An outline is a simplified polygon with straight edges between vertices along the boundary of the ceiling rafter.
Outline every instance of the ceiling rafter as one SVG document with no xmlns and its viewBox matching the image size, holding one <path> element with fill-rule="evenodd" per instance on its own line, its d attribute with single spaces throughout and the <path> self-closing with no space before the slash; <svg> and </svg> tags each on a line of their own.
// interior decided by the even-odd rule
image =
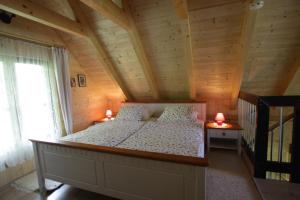
<svg viewBox="0 0 300 200">
<path fill-rule="evenodd" d="M 125 29 L 129 31 L 130 27 L 128 19 L 125 14 L 124 10 L 120 9 L 113 1 L 109 0 L 79 0 L 83 3 L 89 7 L 95 10 L 102 15 L 110 19 L 115 23 L 119 25 Z"/>
<path fill-rule="evenodd" d="M 185 46 L 186 62 L 187 70 L 188 74 L 189 90 L 190 98 L 194 100 L 196 99 L 196 92 L 195 81 L 194 72 L 192 44 L 191 35 L 191 30 L 189 17 L 188 13 L 188 9 L 186 0 L 171 0 L 177 14 L 179 18 L 184 19 L 182 20 L 187 20 L 187 23 L 185 39 L 186 48 Z"/>
<path fill-rule="evenodd" d="M 1 0 L 0 3 L 0 9 L 13 13 L 17 15 L 25 18 L 45 25 L 77 36 L 83 37 L 87 37 L 88 36 L 84 33 L 83 29 L 80 24 L 70 19 L 52 11 L 37 4 L 32 3 L 31 1 L 25 0 Z"/>
<path fill-rule="evenodd" d="M 240 41 L 238 48 L 239 55 L 238 56 L 238 62 L 234 70 L 233 78 L 232 83 L 231 104 L 231 108 L 235 108 L 237 101 L 242 82 L 246 63 L 252 37 L 255 26 L 257 11 L 251 10 L 249 8 L 249 1 L 245 1 L 244 6 L 245 12 L 243 21 L 241 34 Z"/>
<path fill-rule="evenodd" d="M 284 95 L 289 86 L 293 79 L 296 73 L 300 68 L 300 55 L 298 55 L 295 60 L 293 64 L 292 65 L 288 67 L 288 68 L 284 75 L 283 73 L 283 78 L 280 82 L 278 86 L 277 96 L 278 95 Z"/>
<path fill-rule="evenodd" d="M 127 1 L 123 1 L 126 8 L 125 11 L 119 7 L 114 3 L 110 0 L 103 0 L 99 1 L 93 0 L 80 0 L 80 1 L 96 11 L 100 14 L 108 18 L 125 29 L 128 33 L 136 54 L 138 58 L 147 81 L 151 90 L 152 94 L 155 99 L 159 99 L 160 96 L 158 87 L 157 82 L 154 75 L 153 68 L 148 58 L 147 54 L 143 45 L 141 37 L 137 29 L 133 18 L 130 12 L 130 9 Z"/>
<path fill-rule="evenodd" d="M 69 3 L 77 19 L 83 27 L 89 39 L 90 43 L 94 46 L 98 53 L 99 57 L 99 58 L 105 69 L 114 81 L 116 82 L 123 92 L 127 100 L 133 100 L 133 98 L 128 89 L 125 83 L 114 65 L 111 61 L 108 53 L 103 46 L 102 42 L 101 42 L 93 31 L 90 27 L 87 19 L 81 8 L 78 0 L 68 0 Z"/>
</svg>

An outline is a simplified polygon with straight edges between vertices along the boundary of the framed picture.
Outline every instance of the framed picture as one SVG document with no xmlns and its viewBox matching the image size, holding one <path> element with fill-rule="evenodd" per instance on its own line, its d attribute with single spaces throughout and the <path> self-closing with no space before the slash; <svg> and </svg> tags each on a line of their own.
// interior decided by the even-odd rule
<svg viewBox="0 0 300 200">
<path fill-rule="evenodd" d="M 70 83 L 71 87 L 76 87 L 76 78 L 72 77 L 71 76 Z"/>
<path fill-rule="evenodd" d="M 86 87 L 86 76 L 83 74 L 79 74 L 77 75 L 78 77 L 78 86 L 81 87 Z"/>
</svg>

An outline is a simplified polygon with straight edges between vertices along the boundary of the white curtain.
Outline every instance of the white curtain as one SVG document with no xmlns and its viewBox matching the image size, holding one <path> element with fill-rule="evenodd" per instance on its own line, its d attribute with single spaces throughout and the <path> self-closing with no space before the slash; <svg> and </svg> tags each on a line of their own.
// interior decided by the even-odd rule
<svg viewBox="0 0 300 200">
<path fill-rule="evenodd" d="M 72 134 L 73 132 L 72 110 L 71 93 L 69 69 L 69 64 L 68 53 L 66 49 L 62 48 L 53 47 L 52 50 L 54 60 L 55 72 L 57 81 L 57 85 L 59 93 L 60 103 L 62 113 L 64 121 L 65 129 L 67 134 Z"/>
<path fill-rule="evenodd" d="M 62 134 L 62 123 L 55 75 L 51 48 L 44 46 L 4 37 L 0 37 L 0 172 L 9 167 L 17 165 L 33 158 L 32 145 L 27 138 L 59 138 Z"/>
</svg>

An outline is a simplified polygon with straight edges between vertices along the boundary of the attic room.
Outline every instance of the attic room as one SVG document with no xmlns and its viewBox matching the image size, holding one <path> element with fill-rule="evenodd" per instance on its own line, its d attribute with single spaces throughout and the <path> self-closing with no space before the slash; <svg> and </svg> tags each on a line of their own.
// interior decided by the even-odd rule
<svg viewBox="0 0 300 200">
<path fill-rule="evenodd" d="M 116 200 L 278 200 L 300 200 L 300 4 L 298 0 L 0 0 L 0 200 Z"/>
</svg>

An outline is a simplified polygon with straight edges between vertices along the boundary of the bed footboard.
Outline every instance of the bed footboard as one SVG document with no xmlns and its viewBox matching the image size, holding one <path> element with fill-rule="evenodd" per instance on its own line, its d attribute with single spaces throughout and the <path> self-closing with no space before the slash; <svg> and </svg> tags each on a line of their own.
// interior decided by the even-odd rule
<svg viewBox="0 0 300 200">
<path fill-rule="evenodd" d="M 103 152 L 98 152 L 67 147 L 33 141 L 36 165 L 41 194 L 45 195 L 45 178 L 51 179 L 83 189 L 109 196 L 125 200 L 205 200 L 205 184 L 206 168 L 201 166 L 192 165 L 162 161 L 134 157 Z"/>
</svg>

